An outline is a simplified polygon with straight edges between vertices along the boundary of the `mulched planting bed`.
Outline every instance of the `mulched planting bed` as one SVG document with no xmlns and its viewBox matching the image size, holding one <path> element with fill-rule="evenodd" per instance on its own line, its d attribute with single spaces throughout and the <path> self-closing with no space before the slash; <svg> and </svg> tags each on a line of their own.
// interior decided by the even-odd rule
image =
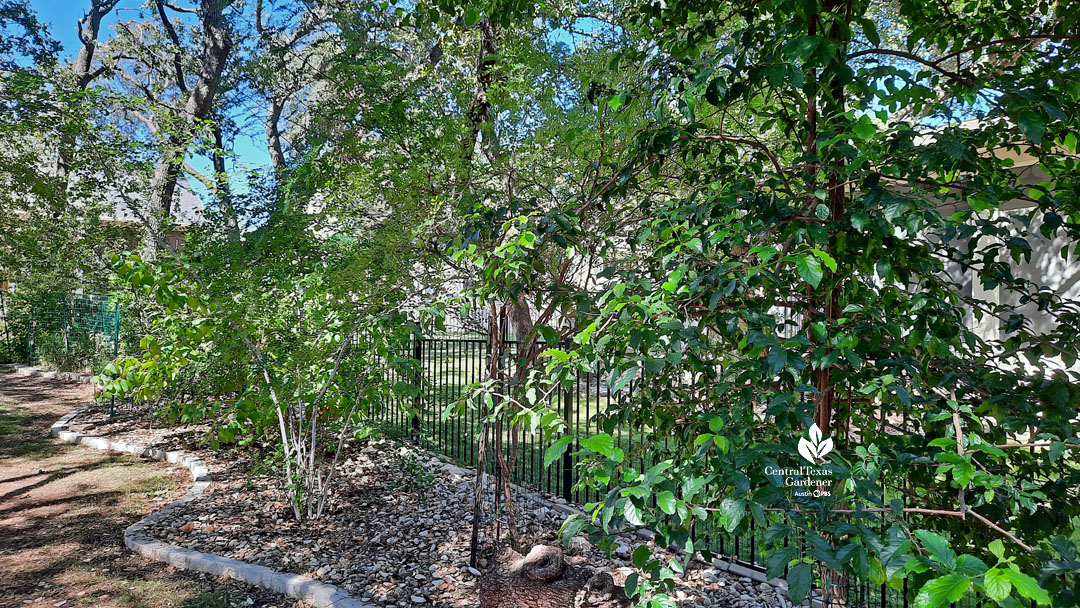
<svg viewBox="0 0 1080 608">
<path fill-rule="evenodd" d="M 281 495 L 276 479 L 238 450 L 223 453 L 199 448 L 200 426 L 146 428 L 149 420 L 145 414 L 111 418 L 94 411 L 82 423 L 115 437 L 198 454 L 208 462 L 214 481 L 206 495 L 176 510 L 148 531 L 162 541 L 328 582 L 346 589 L 355 597 L 382 606 L 431 605 L 445 607 L 477 606 L 478 571 L 468 567 L 473 477 L 444 470 L 431 454 L 409 443 L 387 440 L 373 440 L 349 446 L 339 470 L 336 491 L 320 521 L 297 524 Z M 772 587 L 695 563 L 681 579 L 674 595 L 679 606 L 752 608 L 770 606 L 791 606 Z M 516 497 L 519 529 L 528 543 L 560 544 L 556 534 L 565 516 L 520 491 Z M 628 557 L 633 545 L 625 540 L 610 560 L 581 537 L 567 551 L 568 561 L 609 572 L 620 585 L 633 570 Z"/>
<path fill-rule="evenodd" d="M 73 419 L 69 425 L 71 431 L 89 435 L 102 436 L 114 440 L 122 440 L 137 445 L 191 453 L 204 451 L 206 446 L 204 440 L 210 428 L 208 424 L 167 424 L 153 415 L 147 407 L 118 402 L 115 407 L 106 402 L 95 402 L 88 405 L 86 410 Z"/>
</svg>

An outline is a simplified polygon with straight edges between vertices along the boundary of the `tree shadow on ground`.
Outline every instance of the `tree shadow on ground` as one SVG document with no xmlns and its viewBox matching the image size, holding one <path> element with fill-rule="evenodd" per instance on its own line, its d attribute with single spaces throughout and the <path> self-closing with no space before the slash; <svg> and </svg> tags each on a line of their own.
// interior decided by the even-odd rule
<svg viewBox="0 0 1080 608">
<path fill-rule="evenodd" d="M 100 605 L 128 608 L 223 608 L 239 606 L 292 606 L 296 603 L 281 596 L 232 581 L 218 581 L 204 575 L 180 571 L 134 554 L 123 546 L 123 530 L 137 519 L 182 495 L 189 480 L 186 472 L 163 464 L 49 440 L 48 429 L 60 415 L 86 404 L 91 394 L 84 388 L 53 380 L 0 374 L 0 607 L 43 608 L 62 605 L 68 608 Z"/>
<path fill-rule="evenodd" d="M 52 452 L 55 448 L 47 433 L 43 435 L 26 433 L 30 429 L 39 430 L 44 419 L 51 419 L 45 428 L 52 424 L 57 417 L 51 414 L 36 414 L 24 411 L 13 411 L 5 407 L 3 413 L 0 417 L 0 459 L 29 456 Z"/>
</svg>

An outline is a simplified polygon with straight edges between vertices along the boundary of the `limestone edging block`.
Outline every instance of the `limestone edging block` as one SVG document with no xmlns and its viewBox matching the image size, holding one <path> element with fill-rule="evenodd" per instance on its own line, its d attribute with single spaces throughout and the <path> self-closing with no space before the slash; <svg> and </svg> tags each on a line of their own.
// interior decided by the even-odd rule
<svg viewBox="0 0 1080 608">
<path fill-rule="evenodd" d="M 212 481 L 205 461 L 180 452 L 167 452 L 161 449 L 135 445 L 102 437 L 81 434 L 68 430 L 69 422 L 85 410 L 77 409 L 63 416 L 50 427 L 50 434 L 66 443 L 83 445 L 100 450 L 126 453 L 150 459 L 165 461 L 185 467 L 192 475 L 193 483 L 184 496 L 126 528 L 124 534 L 124 544 L 136 553 L 181 569 L 200 572 L 220 577 L 227 577 L 264 588 L 297 599 L 314 608 L 378 608 L 372 604 L 362 602 L 336 586 L 305 578 L 294 574 L 278 572 L 267 567 L 197 551 L 166 543 L 150 537 L 144 530 L 177 507 L 195 499 L 207 490 Z"/>
</svg>

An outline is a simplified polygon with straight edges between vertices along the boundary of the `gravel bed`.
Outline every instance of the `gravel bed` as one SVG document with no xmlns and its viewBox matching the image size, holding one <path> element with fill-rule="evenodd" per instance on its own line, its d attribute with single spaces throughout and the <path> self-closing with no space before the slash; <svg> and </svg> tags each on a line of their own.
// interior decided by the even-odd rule
<svg viewBox="0 0 1080 608">
<path fill-rule="evenodd" d="M 306 576 L 344 588 L 357 598 L 382 606 L 477 607 L 478 572 L 468 567 L 473 477 L 440 469 L 430 454 L 411 444 L 388 440 L 375 440 L 349 446 L 338 473 L 335 492 L 320 522 L 295 523 L 273 476 L 236 450 L 227 454 L 198 448 L 198 427 L 145 428 L 146 416 L 94 420 L 93 415 L 84 421 L 115 436 L 154 441 L 158 447 L 196 452 L 208 462 L 214 482 L 202 498 L 176 509 L 147 532 L 165 542 Z M 790 608 L 791 604 L 774 587 L 694 562 L 679 580 L 673 596 L 680 607 Z M 527 543 L 558 544 L 557 532 L 565 516 L 521 493 L 516 499 L 519 529 Z M 628 558 L 635 542 L 626 537 L 610 560 L 580 536 L 566 552 L 568 561 L 611 573 L 618 585 L 634 570 Z"/>
<path fill-rule="evenodd" d="M 69 426 L 71 431 L 89 435 L 101 436 L 147 447 L 160 448 L 169 451 L 177 450 L 191 453 L 207 451 L 204 440 L 210 428 L 208 424 L 186 424 L 172 425 L 166 424 L 152 415 L 146 406 L 136 406 L 126 402 L 117 402 L 115 409 L 111 411 L 110 404 L 106 401 L 94 403 L 73 419 Z"/>
</svg>

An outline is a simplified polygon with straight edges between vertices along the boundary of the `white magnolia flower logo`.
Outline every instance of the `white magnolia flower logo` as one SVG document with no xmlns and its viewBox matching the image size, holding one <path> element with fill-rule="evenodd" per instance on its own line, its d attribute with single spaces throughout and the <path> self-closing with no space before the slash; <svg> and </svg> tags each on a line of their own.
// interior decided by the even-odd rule
<svg viewBox="0 0 1080 608">
<path fill-rule="evenodd" d="M 804 438 L 800 438 L 798 445 L 798 451 L 803 458 L 812 464 L 822 464 L 825 460 L 825 456 L 834 449 L 832 438 L 823 438 L 821 430 L 815 423 L 810 428 L 808 434 L 810 439 Z"/>
</svg>

